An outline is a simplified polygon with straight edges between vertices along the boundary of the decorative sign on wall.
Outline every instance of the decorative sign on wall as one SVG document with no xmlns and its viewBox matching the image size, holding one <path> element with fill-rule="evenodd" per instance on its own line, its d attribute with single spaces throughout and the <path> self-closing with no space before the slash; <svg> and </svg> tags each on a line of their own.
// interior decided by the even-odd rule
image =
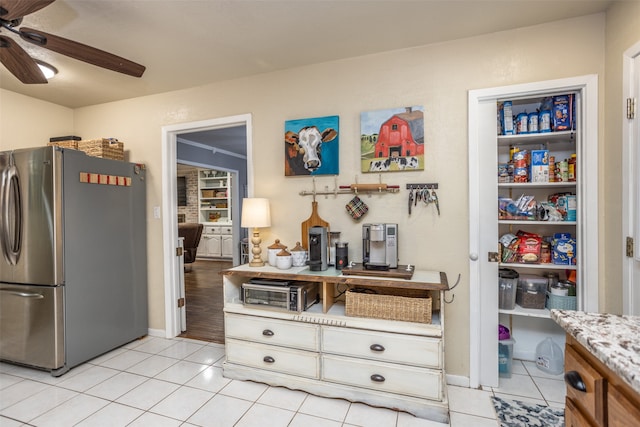
<svg viewBox="0 0 640 427">
<path fill-rule="evenodd" d="M 420 170 L 424 170 L 424 106 L 419 106 L 408 107 L 373 111 L 361 113 L 361 172 L 382 172 Z"/>
<path fill-rule="evenodd" d="M 339 175 L 339 116 L 327 116 L 325 117 L 290 120 L 285 122 L 285 176 L 316 175 Z"/>
</svg>

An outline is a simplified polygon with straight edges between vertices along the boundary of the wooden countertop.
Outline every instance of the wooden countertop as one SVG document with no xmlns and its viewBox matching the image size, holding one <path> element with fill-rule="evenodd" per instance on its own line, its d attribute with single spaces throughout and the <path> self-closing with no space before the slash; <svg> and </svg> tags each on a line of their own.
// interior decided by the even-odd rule
<svg viewBox="0 0 640 427">
<path fill-rule="evenodd" d="M 323 271 L 311 271 L 308 266 L 295 267 L 285 270 L 266 265 L 262 267 L 250 267 L 247 263 L 230 269 L 223 270 L 220 274 L 231 276 L 250 276 L 256 278 L 265 278 L 280 279 L 284 276 L 292 280 L 311 281 L 339 284 L 370 286 L 375 282 L 375 286 L 386 287 L 444 291 L 449 290 L 447 277 L 444 272 L 415 270 L 411 279 L 371 276 L 343 275 L 341 271 L 331 267 Z"/>
</svg>

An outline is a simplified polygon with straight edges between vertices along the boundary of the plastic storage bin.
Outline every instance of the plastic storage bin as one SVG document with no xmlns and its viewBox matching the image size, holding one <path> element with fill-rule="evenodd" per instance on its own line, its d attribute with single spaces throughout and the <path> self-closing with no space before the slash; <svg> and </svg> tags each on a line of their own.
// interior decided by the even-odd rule
<svg viewBox="0 0 640 427">
<path fill-rule="evenodd" d="M 516 341 L 512 338 L 504 340 L 499 340 L 498 356 L 499 372 L 499 377 L 510 378 L 512 374 L 513 356 L 513 346 Z"/>
<path fill-rule="evenodd" d="M 548 280 L 546 277 L 534 275 L 520 275 L 518 282 L 518 286 L 516 294 L 516 303 L 524 308 L 539 309 L 543 309 L 545 308 Z"/>
<path fill-rule="evenodd" d="M 515 308 L 516 298 L 516 292 L 519 275 L 517 271 L 510 269 L 499 269 L 499 309 L 512 310 Z"/>
</svg>

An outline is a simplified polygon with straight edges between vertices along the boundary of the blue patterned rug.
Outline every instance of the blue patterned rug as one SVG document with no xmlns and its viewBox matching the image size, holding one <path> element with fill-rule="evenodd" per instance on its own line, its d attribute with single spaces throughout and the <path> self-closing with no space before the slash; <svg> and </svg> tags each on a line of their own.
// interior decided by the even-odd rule
<svg viewBox="0 0 640 427">
<path fill-rule="evenodd" d="M 564 411 L 560 409 L 554 409 L 547 406 L 527 403 L 521 401 L 492 397 L 493 404 L 501 427 L 564 427 Z"/>
</svg>

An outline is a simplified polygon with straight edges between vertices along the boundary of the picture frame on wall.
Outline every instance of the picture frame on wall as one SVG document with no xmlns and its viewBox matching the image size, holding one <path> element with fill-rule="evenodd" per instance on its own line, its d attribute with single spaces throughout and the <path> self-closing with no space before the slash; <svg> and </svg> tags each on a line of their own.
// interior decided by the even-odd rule
<svg viewBox="0 0 640 427">
<path fill-rule="evenodd" d="M 371 172 L 419 171 L 424 170 L 424 106 L 412 106 L 364 112 L 361 113 L 361 169 L 362 173 Z"/>
<path fill-rule="evenodd" d="M 339 116 L 326 116 L 325 117 L 309 118 L 285 121 L 285 141 L 284 148 L 285 156 L 284 163 L 286 176 L 339 175 Z"/>
</svg>

